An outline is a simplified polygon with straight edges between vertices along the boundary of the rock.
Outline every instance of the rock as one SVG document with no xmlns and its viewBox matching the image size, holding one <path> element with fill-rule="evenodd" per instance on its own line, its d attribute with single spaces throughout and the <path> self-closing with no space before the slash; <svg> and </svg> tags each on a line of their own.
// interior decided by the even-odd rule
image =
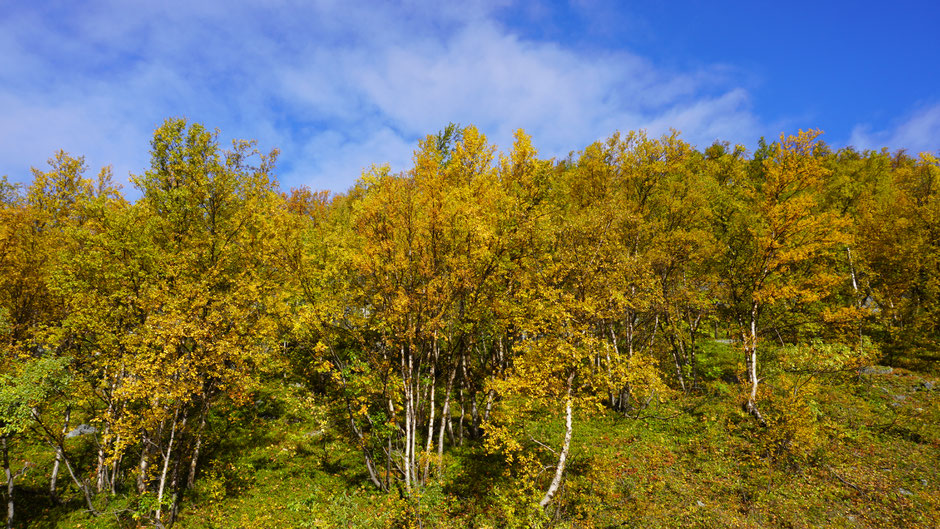
<svg viewBox="0 0 940 529">
<path fill-rule="evenodd" d="M 927 487 L 928 485 L 928 483 L 926 479 L 921 478 L 920 480 L 919 480 L 922 485 L 922 486 Z"/>
<path fill-rule="evenodd" d="M 866 366 L 859 369 L 859 373 L 869 375 L 885 375 L 893 373 L 893 368 L 885 366 Z"/>
<path fill-rule="evenodd" d="M 893 399 L 898 402 L 904 402 L 907 398 L 907 396 L 905 395 L 892 395 Z"/>
<path fill-rule="evenodd" d="M 926 391 L 930 391 L 934 389 L 936 384 L 932 381 L 923 381 L 919 387 L 919 389 Z"/>
<path fill-rule="evenodd" d="M 908 496 L 912 496 L 915 494 L 914 493 L 904 488 L 899 488 L 898 491 L 901 495 Z"/>
<path fill-rule="evenodd" d="M 82 424 L 77 427 L 65 435 L 66 438 L 71 438 L 83 435 L 96 433 L 96 428 L 90 425 L 86 424 Z"/>
<path fill-rule="evenodd" d="M 701 500 L 697 500 L 696 503 L 698 507 L 705 507 L 705 502 L 704 504 Z"/>
</svg>

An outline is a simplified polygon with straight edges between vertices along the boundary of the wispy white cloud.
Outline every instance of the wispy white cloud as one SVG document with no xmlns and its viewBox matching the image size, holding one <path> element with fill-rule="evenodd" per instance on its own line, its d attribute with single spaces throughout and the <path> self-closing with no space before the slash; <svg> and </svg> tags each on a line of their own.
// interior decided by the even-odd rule
<svg viewBox="0 0 940 529">
<path fill-rule="evenodd" d="M 878 149 L 884 147 L 895 149 L 903 148 L 915 152 L 940 152 L 940 103 L 932 105 L 923 106 L 893 127 L 883 130 L 874 130 L 868 125 L 857 125 L 853 130 L 849 143 L 860 149 Z"/>
<path fill-rule="evenodd" d="M 703 147 L 717 140 L 740 141 L 753 138 L 761 128 L 756 116 L 746 110 L 750 107 L 748 94 L 745 90 L 738 88 L 714 97 L 702 97 L 687 103 L 672 106 L 643 126 L 652 134 L 662 134 L 673 128 L 682 131 L 688 131 L 686 138 Z"/>
<path fill-rule="evenodd" d="M 221 2 L 161 2 L 132 5 L 114 0 L 80 7 L 58 6 L 17 11 L 0 22 L 0 172 L 24 180 L 29 165 L 40 165 L 59 148 L 86 155 L 91 166 L 113 163 L 118 177 L 146 169 L 151 130 L 165 117 L 181 115 L 221 129 L 226 137 L 259 138 L 263 147 L 281 147 L 281 179 L 284 184 L 344 190 L 371 164 L 389 162 L 395 170 L 406 169 L 417 138 L 440 129 L 448 122 L 473 123 L 503 148 L 508 148 L 515 128 L 526 128 L 543 154 L 562 156 L 616 130 L 647 128 L 652 135 L 678 127 L 689 140 L 703 145 L 719 139 L 752 143 L 761 127 L 747 92 L 718 66 L 691 71 L 670 71 L 628 51 L 588 52 L 557 42 L 535 41 L 509 31 L 494 16 L 507 2 L 484 0 L 443 5 L 425 0 L 404 0 L 396 4 L 290 0 L 244 5 Z"/>
<path fill-rule="evenodd" d="M 364 171 L 368 171 L 372 164 L 379 165 L 387 163 L 391 166 L 401 169 L 408 166 L 414 146 L 411 142 L 404 140 L 400 134 L 388 128 L 383 128 L 373 131 L 362 131 L 353 137 L 331 130 L 315 134 L 298 147 L 300 155 L 290 171 L 295 174 L 303 175 L 303 183 L 314 189 L 332 189 L 336 191 L 344 191 Z M 344 187 L 336 188 L 335 175 L 347 175 L 353 177 L 344 183 Z"/>
</svg>

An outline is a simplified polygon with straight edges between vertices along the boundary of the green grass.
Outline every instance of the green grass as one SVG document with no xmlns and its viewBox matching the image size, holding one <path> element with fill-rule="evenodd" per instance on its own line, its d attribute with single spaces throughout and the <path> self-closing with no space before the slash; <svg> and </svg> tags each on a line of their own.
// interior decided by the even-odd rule
<svg viewBox="0 0 940 529">
<path fill-rule="evenodd" d="M 569 471 L 553 506 L 545 515 L 534 512 L 532 491 L 543 491 L 552 471 L 541 472 L 527 496 L 521 494 L 525 473 L 512 471 L 499 454 L 488 454 L 478 442 L 447 451 L 444 480 L 409 499 L 375 490 L 367 480 L 359 453 L 330 424 L 330 403 L 274 381 L 255 397 L 256 405 L 228 415 L 234 419 L 223 428 L 220 415 L 207 446 L 207 457 L 195 490 L 186 498 L 177 526 L 197 529 L 252 527 L 507 527 L 540 524 L 544 527 L 861 527 L 938 527 L 940 519 L 940 388 L 924 390 L 924 381 L 937 381 L 934 374 L 898 368 L 886 375 L 844 375 L 821 378 L 799 401 L 789 401 L 767 386 L 760 402 L 771 426 L 762 428 L 740 409 L 742 386 L 738 381 L 739 360 L 729 345 L 710 341 L 702 344 L 700 388 L 690 395 L 675 394 L 645 412 L 647 418 L 639 420 L 608 413 L 577 411 Z M 51 457 L 48 450 L 25 441 L 15 447 L 15 466 L 30 460 L 35 466 L 17 483 L 18 527 L 114 528 L 138 502 L 133 496 L 98 497 L 99 507 L 106 514 L 95 519 L 84 513 L 78 492 L 65 475 L 60 480 L 65 506 L 51 506 L 45 493 Z M 564 426 L 557 411 L 541 410 L 526 426 L 526 435 L 557 446 Z M 524 438 L 525 445 L 547 467 L 553 464 L 555 455 Z M 90 457 L 90 446 L 74 446 L 75 451 Z"/>
<path fill-rule="evenodd" d="M 709 365 L 704 366 L 702 392 L 675 400 L 656 414 L 671 418 L 640 421 L 603 417 L 581 427 L 582 458 L 589 461 L 580 474 L 570 476 L 562 509 L 571 526 L 622 527 L 937 527 L 940 520 L 940 391 L 923 391 L 923 382 L 934 378 L 899 368 L 889 375 L 831 377 L 820 382 L 804 411 L 808 413 L 785 449 L 780 450 L 778 433 L 792 427 L 793 420 L 775 405 L 775 395 L 764 396 L 763 406 L 772 424 L 763 429 L 737 407 L 741 388 L 728 381 L 734 365 L 722 344 L 707 344 Z"/>
</svg>

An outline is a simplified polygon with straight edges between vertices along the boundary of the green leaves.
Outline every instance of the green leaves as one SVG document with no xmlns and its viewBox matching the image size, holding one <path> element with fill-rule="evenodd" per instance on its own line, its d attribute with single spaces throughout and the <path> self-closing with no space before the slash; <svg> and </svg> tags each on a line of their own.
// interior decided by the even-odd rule
<svg viewBox="0 0 940 529">
<path fill-rule="evenodd" d="M 7 436 L 19 433 L 26 429 L 32 418 L 33 410 L 45 403 L 53 395 L 64 390 L 68 385 L 70 376 L 66 369 L 70 362 L 69 358 L 43 357 L 22 362 L 13 373 L 0 374 L 0 435 Z"/>
<path fill-rule="evenodd" d="M 202 432 L 222 401 L 236 408 L 250 402 L 259 379 L 305 381 L 304 390 L 322 391 L 339 402 L 332 414 L 362 456 L 373 485 L 418 494 L 445 467 L 445 448 L 485 438 L 528 494 L 545 487 L 547 458 L 541 450 L 558 440 L 529 438 L 524 425 L 535 414 L 564 414 L 566 447 L 576 418 L 613 411 L 636 418 L 679 389 L 695 391 L 703 334 L 734 336 L 749 353 L 746 364 L 754 401 L 759 379 L 778 377 L 760 393 L 766 397 L 788 380 L 799 390 L 821 373 L 850 369 L 874 357 L 865 335 L 882 346 L 936 348 L 940 330 L 938 161 L 933 157 L 828 150 L 813 130 L 761 145 L 751 157 L 743 147 L 717 143 L 701 153 L 673 132 L 657 139 L 640 132 L 616 134 L 562 160 L 542 160 L 528 135 L 518 130 L 511 150 L 500 155 L 477 128 L 451 125 L 419 143 L 409 171 L 393 175 L 388 166 L 373 166 L 346 195 L 300 189 L 281 195 L 273 176 L 277 151 L 262 155 L 252 141 L 219 146 L 217 130 L 171 118 L 154 132 L 150 170 L 132 179 L 143 195 L 133 204 L 123 200 L 105 168 L 96 179 L 86 178 L 84 160 L 59 152 L 25 192 L 0 179 L 0 417 L 4 435 L 22 431 L 45 399 L 58 394 L 69 411 L 98 428 L 100 488 L 113 476 L 139 472 L 139 492 L 180 482 L 199 465 Z M 778 341 L 764 369 L 757 373 L 757 345 Z M 135 454 L 137 470 L 105 468 Z M 564 458 L 560 457 L 553 485 L 561 482 Z"/>
</svg>

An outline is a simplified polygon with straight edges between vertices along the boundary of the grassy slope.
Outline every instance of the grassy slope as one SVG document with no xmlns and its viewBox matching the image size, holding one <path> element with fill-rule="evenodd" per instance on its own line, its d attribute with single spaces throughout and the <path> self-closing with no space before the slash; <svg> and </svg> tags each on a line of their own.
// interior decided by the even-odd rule
<svg viewBox="0 0 940 529">
<path fill-rule="evenodd" d="M 789 409 L 770 392 L 763 401 L 773 426 L 761 429 L 737 407 L 740 387 L 733 378 L 738 367 L 727 345 L 707 344 L 702 389 L 697 395 L 675 398 L 649 412 L 654 416 L 639 420 L 601 415 L 576 417 L 573 452 L 564 487 L 543 525 L 569 527 L 940 527 L 940 387 L 926 391 L 924 381 L 937 381 L 937 374 L 896 369 L 893 373 L 824 381 L 802 400 L 807 405 Z M 329 429 L 325 404 L 303 394 L 299 388 L 272 386 L 271 391 L 257 395 L 256 406 L 239 414 L 209 442 L 217 455 L 203 471 L 196 491 L 187 500 L 177 527 L 196 528 L 277 527 L 476 527 L 534 523 L 537 519 L 524 520 L 528 506 L 514 496 L 514 483 L 502 475 L 503 461 L 473 445 L 450 453 L 444 482 L 409 500 L 376 492 L 368 484 L 357 452 Z M 115 514 L 93 519 L 84 514 L 75 487 L 61 480 L 69 504 L 53 509 L 43 493 L 51 459 L 45 450 L 21 445 L 16 466 L 28 459 L 37 465 L 18 484 L 20 527 L 116 527 Z M 526 427 L 534 436 L 556 442 L 561 436 L 561 420 L 548 416 Z M 120 497 L 102 509 L 113 513 L 134 506 Z M 550 465 L 553 454 L 533 446 Z"/>
</svg>

